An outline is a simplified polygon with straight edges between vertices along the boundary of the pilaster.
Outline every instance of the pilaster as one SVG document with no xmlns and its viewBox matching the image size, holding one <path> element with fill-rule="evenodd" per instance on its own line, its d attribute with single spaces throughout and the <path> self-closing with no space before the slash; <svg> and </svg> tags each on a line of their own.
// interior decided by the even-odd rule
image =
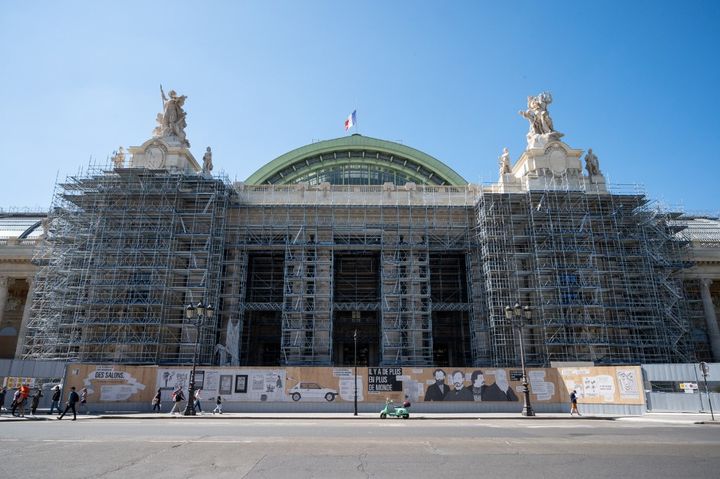
<svg viewBox="0 0 720 479">
<path fill-rule="evenodd" d="M 33 299 L 35 283 L 34 282 L 34 277 L 28 277 L 26 280 L 29 286 L 23 313 L 20 329 L 18 336 L 16 349 L 15 358 L 20 359 L 22 355 L 28 324 L 30 317 Z"/>
<path fill-rule="evenodd" d="M 710 286 L 713 281 L 708 278 L 703 278 L 701 281 L 701 292 L 708 334 L 714 362 L 720 362 L 720 326 L 718 325 L 717 316 L 710 292 Z"/>
<path fill-rule="evenodd" d="M 4 313 L 7 299 L 8 291 L 8 278 L 4 276 L 0 276 L 0 324 L 2 324 L 4 317 Z"/>
</svg>

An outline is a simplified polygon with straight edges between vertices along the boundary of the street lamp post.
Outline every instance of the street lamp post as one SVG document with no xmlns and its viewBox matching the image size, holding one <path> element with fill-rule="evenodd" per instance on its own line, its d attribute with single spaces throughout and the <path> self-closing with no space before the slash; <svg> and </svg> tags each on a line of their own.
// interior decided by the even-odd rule
<svg viewBox="0 0 720 479">
<path fill-rule="evenodd" d="M 354 416 L 358 416 L 357 399 L 357 330 L 355 330 L 353 335 L 354 345 Z"/>
<path fill-rule="evenodd" d="M 530 393 L 525 363 L 524 347 L 523 336 L 522 332 L 526 322 L 532 318 L 532 311 L 529 306 L 521 307 L 517 302 L 513 307 L 505 306 L 505 316 L 512 324 L 513 328 L 518 330 L 520 349 L 522 376 L 522 381 L 524 400 L 524 404 L 522 412 L 522 416 L 536 416 L 531 404 Z"/>
<path fill-rule="evenodd" d="M 194 404 L 195 400 L 195 376 L 198 350 L 200 339 L 200 331 L 205 319 L 211 319 L 214 312 L 212 305 L 203 305 L 201 301 L 195 306 L 189 304 L 185 309 L 186 317 L 196 328 L 196 339 L 193 352 L 193 360 L 191 373 L 188 390 L 187 404 L 183 415 L 188 416 L 194 416 L 196 413 Z"/>
<path fill-rule="evenodd" d="M 701 362 L 700 367 L 704 380 L 704 386 L 709 405 L 711 416 L 712 421 L 715 421 L 714 414 L 711 397 L 709 391 L 707 381 L 707 377 L 709 373 L 709 365 L 705 362 Z"/>
</svg>

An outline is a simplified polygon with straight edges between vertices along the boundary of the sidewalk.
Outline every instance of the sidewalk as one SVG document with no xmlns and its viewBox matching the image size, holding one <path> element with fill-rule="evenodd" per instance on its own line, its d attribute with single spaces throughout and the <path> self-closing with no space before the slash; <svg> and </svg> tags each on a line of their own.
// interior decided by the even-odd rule
<svg viewBox="0 0 720 479">
<path fill-rule="evenodd" d="M 410 420 L 430 420 L 441 421 L 462 420 L 466 421 L 477 420 L 509 420 L 534 421 L 557 420 L 588 421 L 619 421 L 643 423 L 688 424 L 707 424 L 720 425 L 720 418 L 716 417 L 716 421 L 712 423 L 710 414 L 690 413 L 647 413 L 641 416 L 594 415 L 577 417 L 564 413 L 540 413 L 533 417 L 525 417 L 517 413 L 419 413 L 415 414 L 411 413 Z M 78 420 L 118 419 L 153 420 L 161 419 L 188 420 L 373 420 L 380 420 L 379 413 L 359 413 L 355 417 L 352 412 L 334 413 L 285 413 L 281 412 L 265 413 L 248 412 L 216 414 L 207 413 L 195 416 L 171 415 L 167 413 L 151 413 L 127 411 L 115 413 L 78 414 Z M 4 414 L 0 417 L 0 421 L 38 421 L 55 419 L 56 415 L 49 415 L 44 412 L 33 416 L 27 416 L 23 418 L 12 417 Z M 397 418 L 389 418 L 384 421 L 393 421 Z"/>
<path fill-rule="evenodd" d="M 674 424 L 704 424 L 720 426 L 720 416 L 715 413 L 715 421 L 712 421 L 712 417 L 710 413 L 695 413 L 673 412 L 649 412 L 642 416 L 632 416 L 618 417 L 617 420 L 631 422 L 657 423 Z"/>
</svg>

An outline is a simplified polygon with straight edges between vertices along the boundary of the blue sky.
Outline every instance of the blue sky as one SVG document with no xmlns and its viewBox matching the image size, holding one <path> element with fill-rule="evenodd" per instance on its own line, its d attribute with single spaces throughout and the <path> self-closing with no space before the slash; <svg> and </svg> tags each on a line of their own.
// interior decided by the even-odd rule
<svg viewBox="0 0 720 479">
<path fill-rule="evenodd" d="M 528 122 L 516 113 L 526 107 L 526 96 L 548 90 L 554 95 L 550 113 L 565 142 L 576 149 L 593 148 L 610 183 L 644 185 L 649 197 L 690 212 L 720 212 L 716 191 L 720 172 L 720 114 L 714 99 L 720 85 L 720 2 L 603 1 L 599 2 L 548 2 L 406 1 L 105 2 L 0 2 L 0 151 L 1 159 L 0 207 L 49 207 L 56 176 L 64 177 L 86 167 L 90 158 L 103 161 L 116 147 L 140 145 L 151 136 L 161 104 L 159 84 L 187 95 L 188 136 L 197 159 L 208 145 L 213 147 L 215 170 L 240 181 L 277 156 L 315 140 L 342 137 L 344 117 L 357 108 L 360 134 L 404 143 L 438 158 L 473 183 L 497 180 L 497 158 L 506 145 L 515 161 L 524 149 Z"/>
</svg>

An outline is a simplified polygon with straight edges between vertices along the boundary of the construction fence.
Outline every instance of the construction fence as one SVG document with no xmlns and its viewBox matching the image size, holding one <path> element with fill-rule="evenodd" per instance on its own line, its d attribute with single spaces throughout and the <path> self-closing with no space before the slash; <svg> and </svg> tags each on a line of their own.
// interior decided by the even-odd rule
<svg viewBox="0 0 720 479">
<path fill-rule="evenodd" d="M 398 367 L 358 368 L 356 377 L 354 368 L 311 367 L 263 368 L 234 368 L 202 367 L 196 371 L 196 388 L 200 389 L 205 409 L 211 409 L 217 396 L 221 396 L 226 411 L 274 410 L 279 411 L 349 411 L 354 401 L 357 383 L 357 402 L 367 406 L 361 409 L 373 411 L 388 398 L 398 402 L 409 399 L 416 411 L 464 411 L 468 412 L 519 411 L 523 404 L 522 371 L 514 368 L 454 369 Z M 531 368 L 528 372 L 532 403 L 537 411 L 567 411 L 570 391 L 576 390 L 583 407 L 639 413 L 643 412 L 645 403 L 640 366 L 602 367 Z M 190 377 L 190 368 L 110 365 L 73 364 L 68 366 L 65 387 L 87 388 L 90 409 L 109 410 L 135 408 L 150 411 L 152 398 L 160 390 L 164 412 L 170 411 L 172 392 L 181 387 L 187 395 Z"/>
</svg>

